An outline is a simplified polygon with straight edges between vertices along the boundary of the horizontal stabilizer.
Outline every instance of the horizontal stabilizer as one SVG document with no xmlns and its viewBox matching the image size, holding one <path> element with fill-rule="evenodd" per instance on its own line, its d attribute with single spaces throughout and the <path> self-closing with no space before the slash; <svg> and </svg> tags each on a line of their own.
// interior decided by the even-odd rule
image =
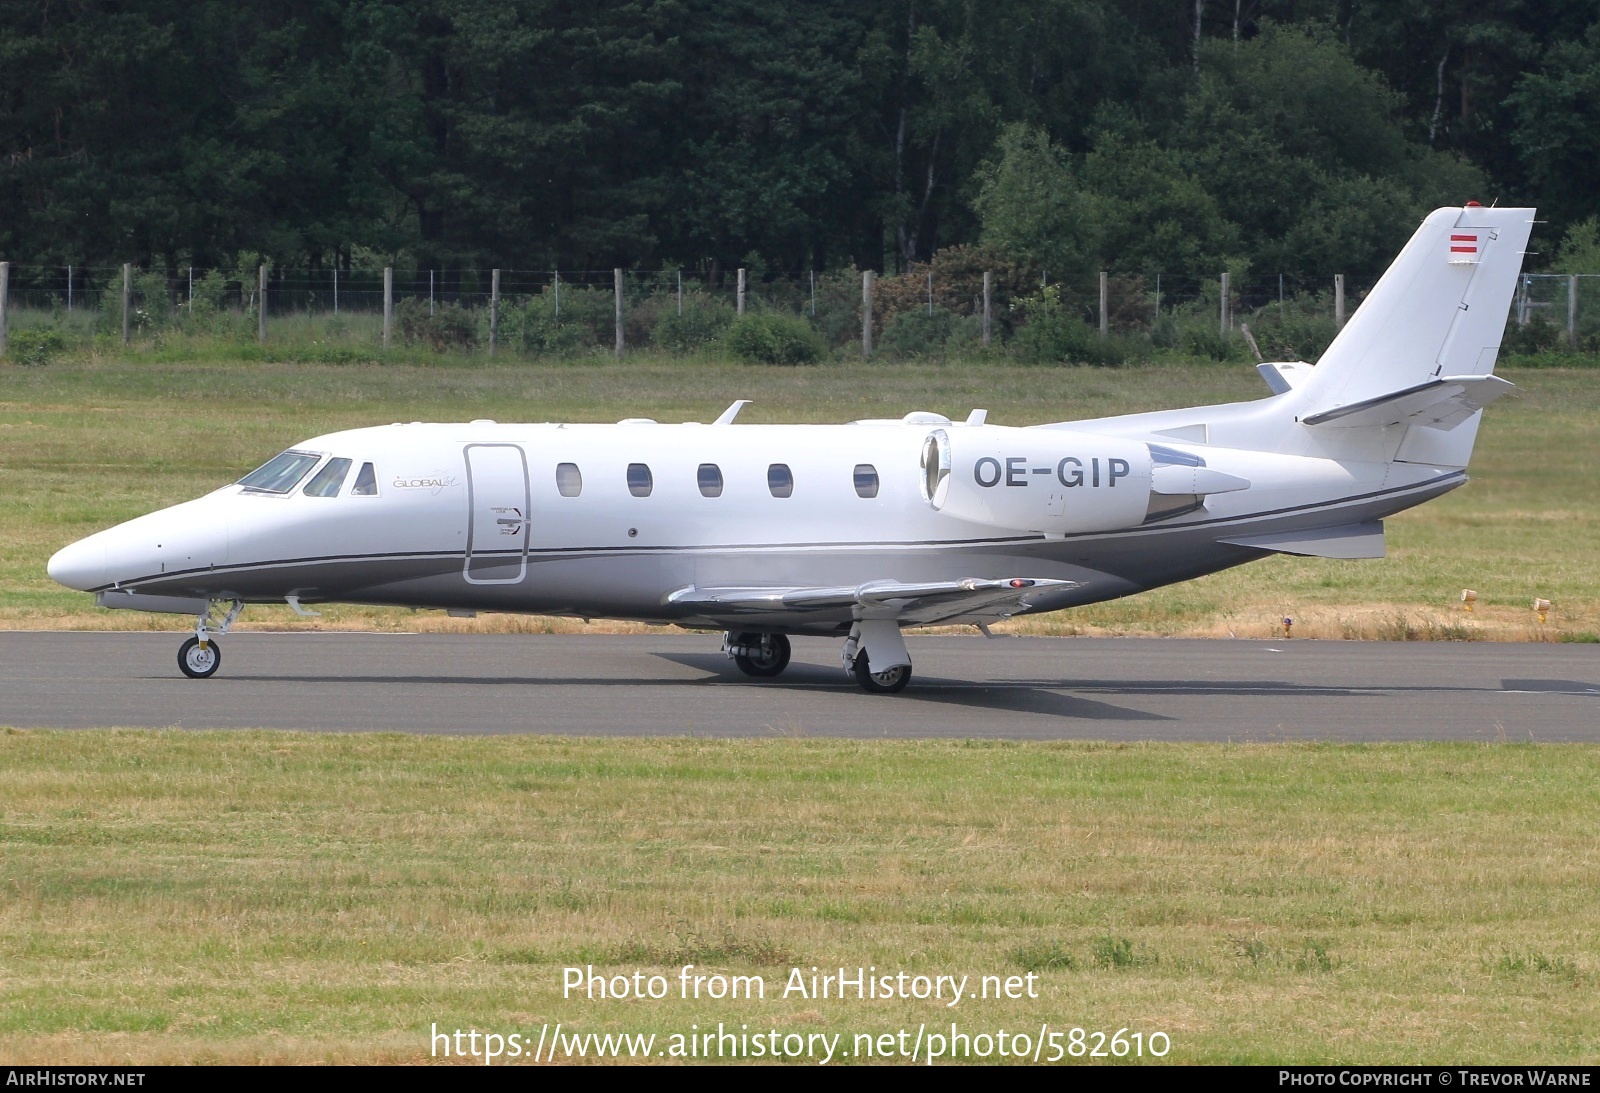
<svg viewBox="0 0 1600 1093">
<path fill-rule="evenodd" d="M 845 618 L 887 618 L 922 624 L 968 614 L 991 614 L 1001 618 L 1032 609 L 1032 598 L 1043 592 L 1073 587 L 1076 582 L 1042 578 L 1014 578 L 995 580 L 968 578 L 963 580 L 916 583 L 883 580 L 845 587 L 800 587 L 682 588 L 668 597 L 669 604 L 699 608 L 711 614 L 781 611 L 842 612 Z"/>
<path fill-rule="evenodd" d="M 1443 430 L 1453 429 L 1494 400 L 1514 389 L 1514 385 L 1493 375 L 1444 377 L 1391 394 L 1303 416 L 1300 422 L 1310 426 L 1326 426 L 1334 428 L 1379 427 L 1405 423 Z"/>
<path fill-rule="evenodd" d="M 1338 559 L 1368 559 L 1385 557 L 1384 530 L 1382 520 L 1363 523 L 1225 539 L 1219 542 L 1280 553 Z"/>
</svg>

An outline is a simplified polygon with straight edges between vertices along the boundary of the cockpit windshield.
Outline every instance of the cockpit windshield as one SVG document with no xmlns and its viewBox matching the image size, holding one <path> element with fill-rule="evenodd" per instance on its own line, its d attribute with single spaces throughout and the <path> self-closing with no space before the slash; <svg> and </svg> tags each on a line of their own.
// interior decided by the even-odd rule
<svg viewBox="0 0 1600 1093">
<path fill-rule="evenodd" d="M 321 497 L 336 497 L 353 461 L 348 458 L 332 458 L 313 476 L 303 492 L 306 496 Z"/>
<path fill-rule="evenodd" d="M 275 494 L 287 494 L 298 484 L 305 475 L 321 458 L 319 454 L 290 450 L 278 455 L 256 470 L 239 480 L 239 484 L 249 490 Z"/>
</svg>

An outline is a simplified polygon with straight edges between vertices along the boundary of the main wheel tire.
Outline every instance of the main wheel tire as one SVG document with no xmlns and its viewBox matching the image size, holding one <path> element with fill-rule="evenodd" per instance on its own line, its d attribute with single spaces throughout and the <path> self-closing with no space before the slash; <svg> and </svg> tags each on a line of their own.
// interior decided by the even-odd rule
<svg viewBox="0 0 1600 1093">
<path fill-rule="evenodd" d="M 754 657 L 740 653 L 733 657 L 736 666 L 747 675 L 760 678 L 775 677 L 785 670 L 791 659 L 791 645 L 786 635 L 779 633 L 764 634 L 758 633 L 742 633 L 735 636 L 733 644 L 753 648 L 761 649 L 765 638 L 765 650 Z"/>
<path fill-rule="evenodd" d="M 203 679 L 214 675 L 220 666 L 221 660 L 220 648 L 214 639 L 208 641 L 202 650 L 198 637 L 190 637 L 180 648 L 177 659 L 181 671 L 190 678 Z"/>
<path fill-rule="evenodd" d="M 863 689 L 872 694 L 891 694 L 898 693 L 906 687 L 911 677 L 911 665 L 900 665 L 875 674 L 871 669 L 866 650 L 862 649 L 855 658 L 853 669 L 858 682 Z"/>
</svg>

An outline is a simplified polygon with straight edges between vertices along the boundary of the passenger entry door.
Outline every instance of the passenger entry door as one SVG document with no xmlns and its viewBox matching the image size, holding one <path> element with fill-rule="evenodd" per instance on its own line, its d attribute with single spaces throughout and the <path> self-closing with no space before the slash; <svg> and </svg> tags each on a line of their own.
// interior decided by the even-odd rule
<svg viewBox="0 0 1600 1093">
<path fill-rule="evenodd" d="M 530 509 L 530 490 L 525 454 L 520 446 L 511 444 L 468 444 L 464 450 L 468 488 L 468 532 L 463 576 L 471 584 L 516 584 L 526 578 Z"/>
</svg>

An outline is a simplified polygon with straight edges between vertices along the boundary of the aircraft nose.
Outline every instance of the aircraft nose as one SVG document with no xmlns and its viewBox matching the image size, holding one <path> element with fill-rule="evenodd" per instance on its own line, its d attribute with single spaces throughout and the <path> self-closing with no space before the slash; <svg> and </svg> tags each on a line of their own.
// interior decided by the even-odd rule
<svg viewBox="0 0 1600 1093">
<path fill-rule="evenodd" d="M 108 565 L 104 542 L 96 536 L 72 544 L 55 553 L 47 564 L 48 575 L 59 584 L 81 591 L 88 591 L 108 583 Z"/>
</svg>

